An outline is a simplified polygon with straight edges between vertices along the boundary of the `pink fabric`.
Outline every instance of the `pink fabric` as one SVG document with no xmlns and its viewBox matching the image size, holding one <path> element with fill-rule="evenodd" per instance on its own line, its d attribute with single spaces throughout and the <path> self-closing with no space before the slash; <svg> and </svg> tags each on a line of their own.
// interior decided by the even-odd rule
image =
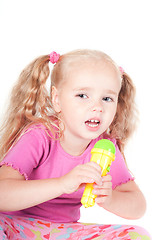
<svg viewBox="0 0 159 240">
<path fill-rule="evenodd" d="M 30 240 L 67 240 L 85 240 L 83 239 L 92 240 L 94 239 L 107 240 L 152 240 L 149 234 L 144 228 L 136 226 L 120 225 L 114 225 L 90 224 L 77 222 L 73 223 L 57 223 L 46 221 L 40 219 L 28 218 L 12 216 L 8 216 L 0 214 L 0 240 L 7 240 L 9 239 L 14 240 L 21 240 L 25 239 Z"/>
<path fill-rule="evenodd" d="M 11 166 L 19 171 L 23 176 L 24 174 L 26 180 L 43 179 L 52 178 L 56 178 L 62 176 L 67 173 L 77 165 L 86 163 L 90 161 L 91 155 L 91 150 L 97 141 L 103 138 L 103 135 L 94 140 L 92 140 L 89 146 L 81 156 L 72 156 L 65 152 L 62 148 L 59 141 L 54 139 L 50 137 L 51 133 L 48 134 L 44 126 L 39 125 L 32 127 L 23 134 L 17 143 L 8 153 L 4 159 L 0 164 L 0 166 L 5 164 Z M 81 204 L 80 202 L 84 189 L 80 189 L 80 190 L 71 194 L 64 194 L 55 199 L 51 200 L 30 208 L 19 211 L 13 212 L 7 212 L 7 214 L 12 215 L 20 216 L 33 217 L 56 222 L 74 222 L 80 219 L 80 210 Z M 133 179 L 133 178 L 128 170 L 124 160 L 119 150 L 115 140 L 113 138 L 112 142 L 113 141 L 116 147 L 116 158 L 111 167 L 110 174 L 112 178 L 113 189 L 120 184 L 125 183 Z"/>
</svg>

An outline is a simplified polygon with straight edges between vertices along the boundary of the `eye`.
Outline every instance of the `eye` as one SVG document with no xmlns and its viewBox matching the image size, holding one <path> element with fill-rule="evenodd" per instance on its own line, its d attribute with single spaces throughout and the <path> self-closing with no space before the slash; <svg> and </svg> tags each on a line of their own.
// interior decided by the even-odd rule
<svg viewBox="0 0 159 240">
<path fill-rule="evenodd" d="M 113 102 L 113 99 L 110 97 L 105 97 L 104 96 L 103 101 L 109 102 Z"/>
<path fill-rule="evenodd" d="M 85 99 L 89 97 L 85 94 L 77 94 L 77 98 L 78 97 Z"/>
</svg>

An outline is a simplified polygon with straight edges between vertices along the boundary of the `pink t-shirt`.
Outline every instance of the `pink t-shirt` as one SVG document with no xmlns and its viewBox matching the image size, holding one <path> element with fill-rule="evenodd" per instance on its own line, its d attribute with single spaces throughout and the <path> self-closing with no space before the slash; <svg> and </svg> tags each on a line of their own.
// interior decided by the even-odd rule
<svg viewBox="0 0 159 240">
<path fill-rule="evenodd" d="M 24 174 L 26 180 L 57 178 L 64 175 L 78 165 L 86 163 L 90 161 L 91 155 L 91 150 L 94 146 L 97 141 L 103 138 L 103 136 L 100 136 L 96 139 L 92 140 L 88 147 L 82 155 L 78 156 L 72 156 L 64 151 L 60 144 L 59 140 L 55 140 L 49 136 L 52 134 L 50 132 L 49 135 L 44 126 L 33 126 L 22 135 L 14 147 L 13 146 L 6 156 L 0 164 L 0 166 L 5 164 L 11 166 L 19 171 L 23 176 Z M 81 204 L 80 202 L 84 189 L 81 189 L 71 194 L 64 194 L 56 198 L 33 207 L 18 211 L 10 212 L 5 212 L 5 214 L 20 216 L 24 216 L 34 218 L 38 218 L 51 221 L 58 222 L 74 222 L 80 219 L 80 210 Z M 113 189 L 120 184 L 125 183 L 134 179 L 131 175 L 128 170 L 124 160 L 119 150 L 115 140 L 112 140 L 116 147 L 116 157 L 114 162 L 112 163 L 110 173 L 109 173 L 112 177 Z"/>
</svg>

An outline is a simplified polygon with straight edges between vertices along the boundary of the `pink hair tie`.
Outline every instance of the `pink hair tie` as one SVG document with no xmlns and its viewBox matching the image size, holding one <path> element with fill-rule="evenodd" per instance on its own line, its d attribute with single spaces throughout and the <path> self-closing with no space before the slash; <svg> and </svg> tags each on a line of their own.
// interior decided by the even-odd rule
<svg viewBox="0 0 159 240">
<path fill-rule="evenodd" d="M 122 75 L 124 73 L 124 69 L 120 66 L 119 65 L 119 69 Z"/>
<path fill-rule="evenodd" d="M 60 54 L 58 54 L 54 51 L 52 52 L 51 52 L 49 56 L 50 56 L 50 62 L 54 64 L 55 63 L 59 60 Z"/>
</svg>

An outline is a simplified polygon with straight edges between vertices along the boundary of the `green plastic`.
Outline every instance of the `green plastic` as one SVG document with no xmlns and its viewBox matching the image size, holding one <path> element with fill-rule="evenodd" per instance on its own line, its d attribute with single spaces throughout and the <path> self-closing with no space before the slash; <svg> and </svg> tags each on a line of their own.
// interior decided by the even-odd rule
<svg viewBox="0 0 159 240">
<path fill-rule="evenodd" d="M 99 140 L 94 146 L 94 148 L 96 148 L 103 149 L 112 153 L 115 154 L 115 150 L 116 150 L 114 145 L 110 140 L 106 139 L 101 139 L 103 140 Z"/>
</svg>

